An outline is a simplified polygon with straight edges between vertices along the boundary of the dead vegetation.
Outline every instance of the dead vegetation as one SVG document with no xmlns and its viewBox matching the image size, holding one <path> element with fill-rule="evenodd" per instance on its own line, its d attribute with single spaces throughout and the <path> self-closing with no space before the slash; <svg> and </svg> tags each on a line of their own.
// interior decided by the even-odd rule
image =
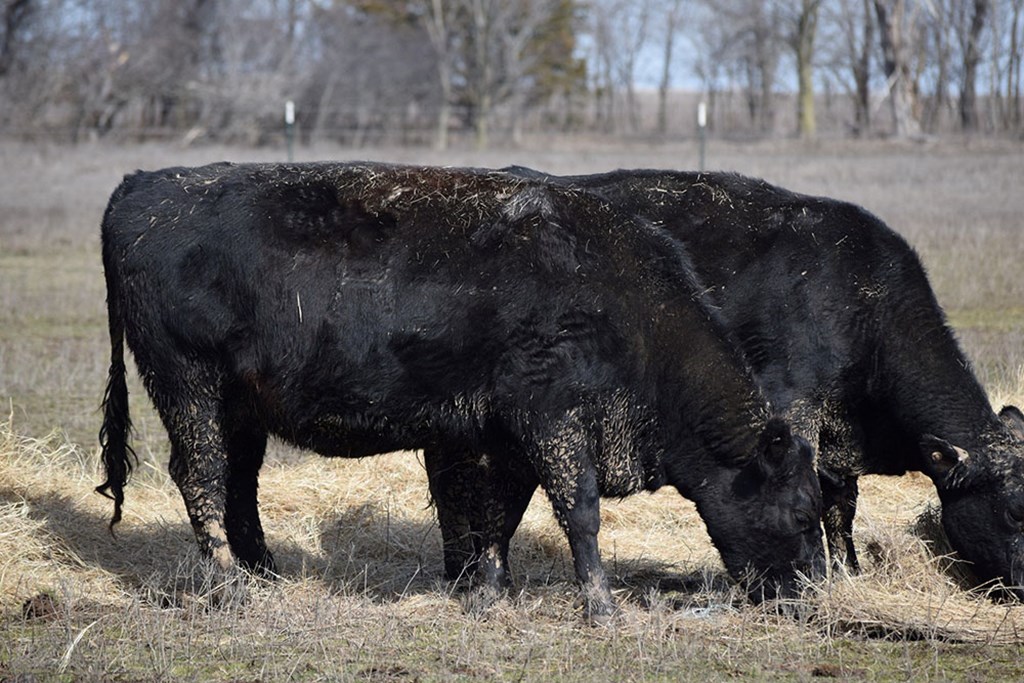
<svg viewBox="0 0 1024 683">
<path fill-rule="evenodd" d="M 863 478 L 855 533 L 865 573 L 809 587 L 803 599 L 781 610 L 748 605 L 728 580 L 693 506 L 670 490 L 602 504 L 601 550 L 622 609 L 612 629 L 585 627 L 579 618 L 569 550 L 542 496 L 534 499 L 511 550 L 518 592 L 483 613 L 465 612 L 465 595 L 443 580 L 440 541 L 418 453 L 401 453 L 355 461 L 328 460 L 276 447 L 261 476 L 260 499 L 264 524 L 283 576 L 274 583 L 236 577 L 226 585 L 213 584 L 200 561 L 179 495 L 166 476 L 166 437 L 136 381 L 131 388 L 142 465 L 126 492 L 125 518 L 114 538 L 107 533 L 110 503 L 92 492 L 98 481 L 95 440 L 107 353 L 102 282 L 96 239 L 100 211 L 123 171 L 226 158 L 254 160 L 252 151 L 158 147 L 63 149 L 0 144 L 0 163 L 30 172 L 0 183 L 0 209 L 13 218 L 0 224 L 0 395 L 7 406 L 0 424 L 0 680 L 412 680 L 865 679 L 876 680 L 1019 679 L 1024 627 L 1024 606 L 963 588 L 972 581 L 941 541 L 931 484 L 921 476 Z M 1024 249 L 1018 217 L 1024 213 L 1024 196 L 1006 191 L 1005 176 L 1024 177 L 1024 156 L 1018 151 L 873 147 L 831 150 L 756 146 L 724 150 L 719 164 L 802 190 L 852 199 L 877 212 L 921 249 L 937 292 L 995 404 L 1024 402 L 1024 285 L 1015 273 Z M 497 166 L 518 162 L 561 173 L 638 166 L 686 167 L 690 148 L 558 150 L 438 157 L 432 152 L 382 151 L 378 159 Z M 960 176 L 957 165 L 982 175 Z"/>
<path fill-rule="evenodd" d="M 919 518 L 934 519 L 929 483 L 919 476 L 903 481 L 869 479 L 862 496 L 874 502 L 857 521 L 866 572 L 808 587 L 803 599 L 781 609 L 750 606 L 728 581 L 693 506 L 669 491 L 606 504 L 601 541 L 622 610 L 612 629 L 586 628 L 579 618 L 569 552 L 541 496 L 533 502 L 512 550 L 518 592 L 482 614 L 464 611 L 466 596 L 441 579 L 440 538 L 427 502 L 425 476 L 416 454 L 402 453 L 351 463 L 280 453 L 267 467 L 260 484 L 264 521 L 284 575 L 274 583 L 236 576 L 225 585 L 213 585 L 200 561 L 175 488 L 163 477 L 130 486 L 125 519 L 115 539 L 106 533 L 109 502 L 90 492 L 97 477 L 91 455 L 56 433 L 40 440 L 20 435 L 8 419 L 0 426 L 0 628 L 8 634 L 0 648 L 0 674 L 70 674 L 75 678 L 300 679 L 526 678 L 579 680 L 618 672 L 610 678 L 660 677 L 696 657 L 693 671 L 712 677 L 729 673 L 778 675 L 795 662 L 835 663 L 834 650 L 872 641 L 1016 648 L 1024 641 L 1024 606 L 990 600 L 983 592 L 964 591 L 930 549 L 934 527 L 921 539 Z"/>
</svg>

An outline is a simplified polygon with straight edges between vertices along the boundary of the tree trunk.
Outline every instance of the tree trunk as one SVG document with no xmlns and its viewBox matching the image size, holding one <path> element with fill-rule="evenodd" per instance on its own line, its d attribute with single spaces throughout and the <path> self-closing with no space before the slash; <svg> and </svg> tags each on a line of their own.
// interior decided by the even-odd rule
<svg viewBox="0 0 1024 683">
<path fill-rule="evenodd" d="M 488 137 L 492 103 L 491 92 L 493 77 L 490 48 L 492 28 L 489 15 L 490 5 L 483 0 L 475 0 L 472 4 L 475 33 L 474 38 L 476 50 L 476 82 L 471 90 L 474 95 L 474 116 L 475 144 L 477 149 L 486 149 L 489 143 Z"/>
<path fill-rule="evenodd" d="M 935 86 L 931 101 L 925 108 L 922 124 L 925 130 L 932 132 L 936 132 L 941 124 L 943 111 L 947 110 L 948 96 L 949 68 L 951 49 L 946 20 L 941 20 L 934 29 L 934 59 L 936 71 Z"/>
<path fill-rule="evenodd" d="M 960 95 L 960 119 L 963 130 L 969 132 L 978 130 L 978 118 L 975 87 L 977 68 L 981 58 L 979 44 L 981 33 L 984 27 L 986 14 L 988 10 L 989 0 L 974 0 L 972 15 L 964 56 L 962 88 Z"/>
<path fill-rule="evenodd" d="M 667 97 L 670 85 L 670 67 L 673 51 L 674 35 L 675 31 L 673 26 L 669 26 L 665 29 L 667 33 L 664 45 L 662 69 L 658 90 L 657 132 L 663 136 L 667 131 Z"/>
<path fill-rule="evenodd" d="M 915 95 L 905 39 L 906 0 L 874 0 L 878 20 L 884 70 L 887 80 L 888 91 L 894 123 L 894 135 L 899 138 L 909 137 L 919 135 L 921 131 L 920 123 L 915 116 L 914 109 Z"/>
<path fill-rule="evenodd" d="M 802 139 L 813 139 L 816 135 L 816 122 L 814 102 L 813 65 L 813 56 L 820 0 L 802 0 L 802 8 L 798 20 L 797 32 L 795 40 L 798 74 L 798 133 Z"/>
<path fill-rule="evenodd" d="M 1022 59 L 1019 38 L 1021 11 L 1023 3 L 1019 0 L 1013 1 L 1010 35 L 1010 55 L 1007 73 L 1007 81 L 1006 90 L 1007 94 L 1008 114 L 1006 125 L 1008 129 L 1016 131 L 1020 128 L 1021 120 L 1021 65 Z"/>
<path fill-rule="evenodd" d="M 436 149 L 445 150 L 448 146 L 448 134 L 452 95 L 452 82 L 451 53 L 449 43 L 449 30 L 444 8 L 444 0 L 432 0 L 424 16 L 425 27 L 436 56 L 438 68 L 438 76 L 441 93 L 441 100 L 439 105 L 436 134 L 434 145 Z"/>
<path fill-rule="evenodd" d="M 439 66 L 439 74 L 441 89 L 441 100 L 439 106 L 435 142 L 435 148 L 439 150 L 446 150 L 449 144 L 448 135 L 450 120 L 452 89 L 450 70 L 446 64 L 443 66 Z"/>
<path fill-rule="evenodd" d="M 4 7 L 3 26 L 3 32 L 0 36 L 0 77 L 4 76 L 10 68 L 14 60 L 15 44 L 27 20 L 34 8 L 32 0 L 7 0 Z"/>
<path fill-rule="evenodd" d="M 856 92 L 855 120 L 857 127 L 858 135 L 869 133 L 871 122 L 870 87 L 872 47 L 874 44 L 874 29 L 875 25 L 871 15 L 871 0 L 863 0 L 862 4 L 864 25 L 863 26 L 864 33 L 860 51 L 853 67 Z"/>
</svg>

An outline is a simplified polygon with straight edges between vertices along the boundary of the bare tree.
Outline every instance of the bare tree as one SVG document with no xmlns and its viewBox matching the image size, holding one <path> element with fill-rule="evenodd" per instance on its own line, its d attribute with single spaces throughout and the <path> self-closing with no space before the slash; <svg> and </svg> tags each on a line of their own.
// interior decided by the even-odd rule
<svg viewBox="0 0 1024 683">
<path fill-rule="evenodd" d="M 922 40 L 921 50 L 923 54 L 919 70 L 922 74 L 921 85 L 924 95 L 921 99 L 921 124 L 923 129 L 929 132 L 937 132 L 950 108 L 949 89 L 952 72 L 951 67 L 953 61 L 956 40 L 954 18 L 956 5 L 962 4 L 962 0 L 929 0 L 923 4 L 923 14 L 920 28 Z"/>
<path fill-rule="evenodd" d="M 423 24 L 423 18 L 405 7 L 391 4 L 383 12 L 376 6 L 352 6 L 334 4 L 316 7 L 311 35 L 316 41 L 310 47 L 320 54 L 311 66 L 312 75 L 303 95 L 312 110 L 311 136 L 328 137 L 356 146 L 404 135 L 408 120 L 421 116 L 429 121 L 440 107 L 436 76 L 439 70 L 436 61 L 437 52 Z"/>
<path fill-rule="evenodd" d="M 840 0 L 836 21 L 840 29 L 844 54 L 840 61 L 846 65 L 852 79 L 853 86 L 851 90 L 853 96 L 854 112 L 853 130 L 855 135 L 864 135 L 871 129 L 871 75 L 872 55 L 875 48 L 874 37 L 875 24 L 872 0 Z"/>
<path fill-rule="evenodd" d="M 732 89 L 727 82 L 728 64 L 726 57 L 730 52 L 734 36 L 732 32 L 708 6 L 700 7 L 694 24 L 696 29 L 692 37 L 696 59 L 693 65 L 694 72 L 702 82 L 702 89 L 707 99 L 708 113 L 708 129 L 715 130 L 718 125 L 717 106 L 720 92 L 730 93 Z"/>
<path fill-rule="evenodd" d="M 598 92 L 598 118 L 608 130 L 614 129 L 617 123 L 614 114 L 616 94 L 621 91 L 624 97 L 626 114 L 625 121 L 628 129 L 635 130 L 639 128 L 636 92 L 636 71 L 638 59 L 648 39 L 649 20 L 651 9 L 649 0 L 596 0 L 589 7 L 591 14 L 591 33 L 595 60 L 598 64 L 596 88 Z"/>
<path fill-rule="evenodd" d="M 781 28 L 782 24 L 781 9 L 778 3 L 766 3 L 761 0 L 729 0 L 712 4 L 721 21 L 732 29 L 728 58 L 734 61 L 745 83 L 744 92 L 750 121 L 762 134 L 773 131 L 775 118 L 775 88 L 778 68 L 784 46 Z"/>
<path fill-rule="evenodd" d="M 893 117 L 896 137 L 907 137 L 917 135 L 921 132 L 920 123 L 915 113 L 916 88 L 911 67 L 909 37 L 911 33 L 911 20 L 907 10 L 907 0 L 874 0 L 883 60 L 883 70 L 887 79 L 887 89 Z"/>
<path fill-rule="evenodd" d="M 815 138 L 816 133 L 816 123 L 814 103 L 813 61 L 821 0 L 801 0 L 791 21 L 792 27 L 790 42 L 795 54 L 798 80 L 797 120 L 798 134 L 805 139 Z"/>
<path fill-rule="evenodd" d="M 529 74 L 535 72 L 544 53 L 535 40 L 549 24 L 558 7 L 552 2 L 533 2 L 502 0 L 469 0 L 467 22 L 463 24 L 465 50 L 463 54 L 465 69 L 466 96 L 474 127 L 476 144 L 480 148 L 488 146 L 495 111 L 500 105 L 505 108 L 513 134 L 517 135 L 522 109 L 530 91 Z"/>
<path fill-rule="evenodd" d="M 963 73 L 959 104 L 961 127 L 966 131 L 973 131 L 978 129 L 978 116 L 976 100 L 976 82 L 978 66 L 981 60 L 980 39 L 986 24 L 986 15 L 989 10 L 990 0 L 973 0 L 969 27 L 965 36 L 966 42 L 963 53 Z"/>
<path fill-rule="evenodd" d="M 438 111 L 435 147 L 442 150 L 448 148 L 448 131 L 450 123 L 453 94 L 452 79 L 454 68 L 452 61 L 454 53 L 451 30 L 453 3 L 442 0 L 429 0 L 421 14 L 423 23 L 436 54 L 437 71 L 440 90 L 440 102 Z"/>
<path fill-rule="evenodd" d="M 653 9 L 654 17 L 662 27 L 662 67 L 658 90 L 657 131 L 663 135 L 667 132 L 667 97 L 671 82 L 671 69 L 674 56 L 674 49 L 681 22 L 683 18 L 684 0 L 660 0 Z"/>
<path fill-rule="evenodd" d="M 17 46 L 26 38 L 22 35 L 34 8 L 35 4 L 33 0 L 6 0 L 2 7 L 3 12 L 2 23 L 0 27 L 0 78 L 8 72 L 15 57 Z"/>
<path fill-rule="evenodd" d="M 470 22 L 466 37 L 472 49 L 468 51 L 467 88 L 474 125 L 476 148 L 486 148 L 488 144 L 488 137 L 496 86 L 497 70 L 495 49 L 498 36 L 496 34 L 501 28 L 501 19 L 497 16 L 502 6 L 501 0 L 469 0 Z"/>
</svg>

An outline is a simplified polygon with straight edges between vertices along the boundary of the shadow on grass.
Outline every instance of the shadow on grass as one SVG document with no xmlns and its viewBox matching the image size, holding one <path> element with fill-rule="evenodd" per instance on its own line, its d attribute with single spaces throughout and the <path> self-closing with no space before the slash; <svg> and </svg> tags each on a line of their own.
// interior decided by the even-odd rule
<svg viewBox="0 0 1024 683">
<path fill-rule="evenodd" d="M 335 518 L 321 522 L 318 540 L 323 551 L 314 553 L 295 542 L 271 536 L 267 539 L 284 580 L 321 580 L 332 593 L 363 596 L 377 603 L 393 603 L 411 595 L 457 595 L 465 591 L 468 581 L 449 582 L 444 577 L 439 530 L 435 521 L 398 517 L 370 502 L 342 510 Z M 26 504 L 29 518 L 42 523 L 45 536 L 66 558 L 60 562 L 108 572 L 152 603 L 164 607 L 179 605 L 188 593 L 201 594 L 210 589 L 209 566 L 200 560 L 192 530 L 186 522 L 168 521 L 137 522 L 128 517 L 110 536 L 107 516 L 84 508 L 72 496 L 51 492 L 31 496 L 16 487 L 0 484 L 0 502 Z M 690 608 L 729 591 L 729 582 L 724 573 L 703 571 L 681 573 L 659 561 L 619 559 L 609 579 L 622 600 L 648 606 L 652 595 L 660 593 L 675 608 Z M 567 543 L 562 538 L 521 528 L 514 537 L 510 557 L 517 590 L 531 593 L 553 587 L 574 594 L 576 590 Z"/>
</svg>

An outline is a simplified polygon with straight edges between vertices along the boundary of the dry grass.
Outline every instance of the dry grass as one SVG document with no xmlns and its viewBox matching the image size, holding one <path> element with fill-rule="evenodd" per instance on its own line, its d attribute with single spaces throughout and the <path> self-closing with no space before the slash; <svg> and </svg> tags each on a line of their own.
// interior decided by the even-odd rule
<svg viewBox="0 0 1024 683">
<path fill-rule="evenodd" d="M 613 629 L 585 628 L 578 619 L 569 550 L 542 497 L 534 499 L 511 551 L 518 592 L 482 616 L 463 613 L 462 596 L 442 579 L 440 541 L 418 455 L 410 452 L 354 461 L 332 461 L 275 447 L 261 477 L 262 518 L 284 578 L 271 584 L 240 578 L 223 588 L 209 585 L 178 495 L 166 476 L 166 437 L 135 380 L 131 401 L 144 463 L 127 492 L 126 517 L 114 539 L 105 531 L 111 504 L 91 491 L 97 482 L 95 436 L 107 354 L 97 227 L 106 198 L 123 173 L 139 167 L 272 158 L 266 151 L 161 146 L 52 148 L 0 142 L 0 164 L 23 171 L 0 181 L 0 393 L 8 418 L 0 423 L 0 680 L 546 680 L 715 680 L 725 678 L 800 680 L 821 677 L 880 680 L 1020 679 L 1024 607 L 999 603 L 961 588 L 958 563 L 944 560 L 930 483 L 922 477 L 864 477 L 856 533 L 865 573 L 812 587 L 787 615 L 748 605 L 731 588 L 693 506 L 670 490 L 603 505 L 602 551 L 623 610 Z M 712 164 L 758 175 L 798 190 L 844 197 L 865 205 L 903 232 L 922 253 L 940 298 L 995 404 L 1024 402 L 1024 281 L 1016 275 L 1024 247 L 1019 217 L 1024 214 L 1024 155 L 1020 148 L 759 145 L 730 147 L 712 143 Z M 697 155 L 689 142 L 629 149 L 553 141 L 538 149 L 485 153 L 408 150 L 301 150 L 310 158 L 354 158 L 494 166 L 519 163 L 564 173 L 634 166 L 689 167 Z"/>
<path fill-rule="evenodd" d="M 355 679 L 509 678 L 582 680 L 674 677 L 703 679 L 734 675 L 805 679 L 816 671 L 883 671 L 895 653 L 876 656 L 872 642 L 917 643 L 920 649 L 969 657 L 951 643 L 974 644 L 996 654 L 1024 643 L 1024 606 L 999 604 L 959 588 L 913 531 L 915 511 L 925 510 L 931 494 L 925 481 L 912 480 L 882 506 L 867 505 L 857 530 L 866 572 L 809 588 L 794 617 L 746 604 L 725 577 L 692 505 L 667 492 L 607 505 L 601 539 L 623 611 L 612 629 L 594 629 L 580 624 L 566 546 L 542 499 L 534 500 L 512 552 L 520 591 L 482 616 L 463 613 L 460 596 L 440 578 L 440 542 L 426 498 L 425 476 L 415 454 L 402 453 L 352 463 L 286 455 L 267 465 L 261 485 L 264 522 L 284 576 L 272 584 L 239 577 L 227 588 L 209 585 L 174 488 L 163 476 L 129 488 L 128 513 L 115 539 L 105 532 L 109 503 L 90 491 L 96 479 L 92 456 L 57 434 L 39 440 L 21 436 L 6 421 L 0 425 L 0 632 L 0 674 L 67 674 L 76 679 L 314 680 Z M 889 482 L 868 477 L 864 497 L 871 500 L 897 489 Z"/>
<path fill-rule="evenodd" d="M 955 642 L 986 644 L 1018 644 L 1024 637 L 1024 609 L 1014 604 L 1001 604 L 993 600 L 983 590 L 965 591 L 965 585 L 973 585 L 969 570 L 953 555 L 937 523 L 936 508 L 927 507 L 913 527 L 895 528 L 875 522 L 860 526 L 861 546 L 871 560 L 872 569 L 861 576 L 837 576 L 830 582 L 813 587 L 811 593 L 815 623 L 834 636 L 851 634 L 892 639 L 939 639 Z M 942 554 L 936 557 L 936 545 Z"/>
</svg>

